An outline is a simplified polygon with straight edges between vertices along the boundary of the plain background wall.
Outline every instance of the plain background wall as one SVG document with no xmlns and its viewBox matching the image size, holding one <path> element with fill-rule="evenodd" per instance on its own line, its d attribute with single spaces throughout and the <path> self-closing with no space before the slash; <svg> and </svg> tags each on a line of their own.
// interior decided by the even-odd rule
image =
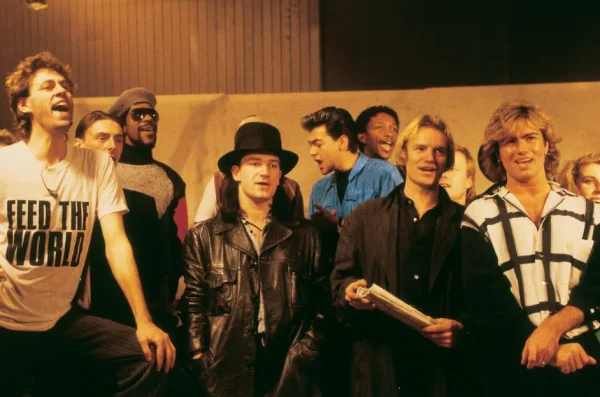
<svg viewBox="0 0 600 397">
<path fill-rule="evenodd" d="M 560 84 L 447 88 L 416 90 L 244 95 L 193 95 L 159 96 L 157 108 L 161 115 L 155 157 L 174 168 L 186 180 L 190 222 L 193 218 L 206 183 L 217 169 L 217 162 L 220 156 L 233 148 L 233 137 L 240 121 L 253 113 L 281 129 L 284 147 L 299 154 L 300 160 L 297 167 L 288 175 L 300 183 L 307 204 L 312 185 L 321 175 L 308 153 L 307 134 L 300 128 L 299 121 L 302 116 L 326 106 L 344 107 L 355 117 L 366 107 L 379 104 L 391 106 L 399 113 L 401 130 L 414 118 L 423 113 L 438 114 L 448 123 L 456 141 L 469 149 L 475 157 L 482 139 L 483 132 L 494 110 L 506 99 L 517 98 L 529 100 L 541 106 L 555 120 L 555 132 L 564 140 L 559 146 L 563 159 L 570 159 L 590 150 L 600 149 L 600 134 L 596 125 L 596 116 L 600 107 L 600 83 L 565 83 Z M 86 112 L 98 109 L 106 110 L 116 97 L 76 99 L 75 125 Z M 490 184 L 478 170 L 476 185 L 479 193 Z"/>
</svg>

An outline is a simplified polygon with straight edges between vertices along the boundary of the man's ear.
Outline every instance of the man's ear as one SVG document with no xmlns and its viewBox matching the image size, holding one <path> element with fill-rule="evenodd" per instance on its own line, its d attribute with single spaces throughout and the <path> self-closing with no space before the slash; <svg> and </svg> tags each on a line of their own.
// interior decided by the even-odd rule
<svg viewBox="0 0 600 397">
<path fill-rule="evenodd" d="M 366 133 L 362 132 L 364 133 L 358 133 L 357 137 L 360 142 L 364 145 L 366 145 Z"/>
<path fill-rule="evenodd" d="M 79 138 L 75 138 L 73 142 L 73 145 L 77 147 L 83 147 L 83 141 Z"/>
<path fill-rule="evenodd" d="M 341 135 L 338 139 L 337 141 L 339 150 L 344 151 L 348 151 L 349 149 L 349 140 L 347 136 L 345 135 Z"/>
<path fill-rule="evenodd" d="M 237 182 L 241 182 L 240 171 L 240 167 L 237 165 L 233 165 L 231 168 L 231 173 L 233 180 Z"/>
<path fill-rule="evenodd" d="M 23 114 L 27 114 L 32 112 L 27 97 L 19 97 L 17 101 L 17 109 Z"/>
<path fill-rule="evenodd" d="M 473 178 L 471 177 L 467 177 L 466 186 L 467 191 L 469 189 L 473 186 Z"/>
</svg>

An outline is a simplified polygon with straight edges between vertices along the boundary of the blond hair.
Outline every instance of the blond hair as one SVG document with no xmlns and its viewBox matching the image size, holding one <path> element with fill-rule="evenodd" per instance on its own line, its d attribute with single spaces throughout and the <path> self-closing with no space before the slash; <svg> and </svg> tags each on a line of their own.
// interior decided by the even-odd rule
<svg viewBox="0 0 600 397">
<path fill-rule="evenodd" d="M 460 152 L 465 157 L 467 168 L 467 177 L 471 179 L 472 183 L 470 188 L 467 191 L 466 197 L 466 201 L 469 202 L 476 196 L 475 183 L 476 171 L 473 158 L 470 152 L 466 147 L 456 144 L 455 149 L 456 152 Z"/>
<path fill-rule="evenodd" d="M 585 154 L 573 160 L 568 161 L 557 175 L 557 182 L 564 188 L 574 193 L 581 194 L 577 186 L 579 184 L 581 176 L 581 169 L 585 166 L 591 164 L 600 164 L 600 152 L 594 151 Z"/>
<path fill-rule="evenodd" d="M 548 147 L 548 151 L 546 155 L 544 166 L 547 179 L 552 179 L 556 173 L 559 163 L 560 154 L 557 148 L 557 143 L 561 141 L 554 134 L 552 121 L 548 115 L 537 106 L 529 102 L 521 100 L 504 102 L 493 114 L 484 132 L 484 140 L 482 145 L 481 172 L 493 182 L 497 183 L 506 181 L 506 172 L 500 161 L 499 144 L 508 134 L 523 126 L 528 124 L 540 130 Z"/>
<path fill-rule="evenodd" d="M 400 169 L 403 175 L 406 175 L 406 164 L 407 160 L 406 155 L 406 149 L 408 141 L 418 133 L 419 128 L 429 127 L 439 131 L 445 136 L 447 143 L 447 157 L 444 172 L 450 169 L 454 166 L 455 148 L 454 141 L 446 123 L 442 119 L 437 116 L 433 116 L 426 114 L 413 119 L 403 131 L 399 135 L 396 146 L 396 159 L 397 165 Z"/>
</svg>

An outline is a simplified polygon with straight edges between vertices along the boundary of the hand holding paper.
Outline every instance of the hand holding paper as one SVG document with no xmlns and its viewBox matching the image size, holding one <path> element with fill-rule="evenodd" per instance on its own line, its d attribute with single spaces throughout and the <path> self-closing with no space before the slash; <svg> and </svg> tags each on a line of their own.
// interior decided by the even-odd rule
<svg viewBox="0 0 600 397">
<path fill-rule="evenodd" d="M 443 318 L 434 319 L 438 323 L 426 327 L 421 330 L 421 333 L 428 339 L 429 339 L 437 345 L 441 347 L 452 347 L 459 341 L 462 334 L 463 324 L 455 320 Z"/>
<path fill-rule="evenodd" d="M 370 288 L 366 288 L 366 281 L 360 280 L 365 282 L 356 291 L 356 295 L 361 298 L 365 298 L 374 303 L 374 307 L 376 307 L 384 312 L 416 330 L 421 331 L 424 327 L 436 324 L 435 320 L 409 305 L 397 297 L 375 284 L 373 284 Z"/>
<path fill-rule="evenodd" d="M 345 298 L 348 303 L 354 308 L 358 310 L 372 310 L 376 307 L 375 304 L 365 297 L 357 294 L 358 289 L 364 289 L 367 285 L 367 280 L 362 279 L 348 285 L 345 291 Z"/>
</svg>

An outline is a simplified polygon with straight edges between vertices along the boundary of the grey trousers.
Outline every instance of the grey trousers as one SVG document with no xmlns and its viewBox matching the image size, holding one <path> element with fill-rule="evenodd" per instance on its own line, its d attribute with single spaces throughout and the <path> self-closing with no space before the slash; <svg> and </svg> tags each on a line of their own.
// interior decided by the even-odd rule
<svg viewBox="0 0 600 397">
<path fill-rule="evenodd" d="M 157 372 L 155 360 L 146 361 L 135 335 L 135 329 L 112 321 L 89 315 L 79 309 L 72 309 L 50 330 L 43 332 L 16 331 L 0 328 L 0 393 L 3 397 L 22 396 L 25 389 L 31 388 L 34 396 L 118 396 L 122 397 L 139 396 L 165 396 L 167 376 L 164 372 Z"/>
</svg>

